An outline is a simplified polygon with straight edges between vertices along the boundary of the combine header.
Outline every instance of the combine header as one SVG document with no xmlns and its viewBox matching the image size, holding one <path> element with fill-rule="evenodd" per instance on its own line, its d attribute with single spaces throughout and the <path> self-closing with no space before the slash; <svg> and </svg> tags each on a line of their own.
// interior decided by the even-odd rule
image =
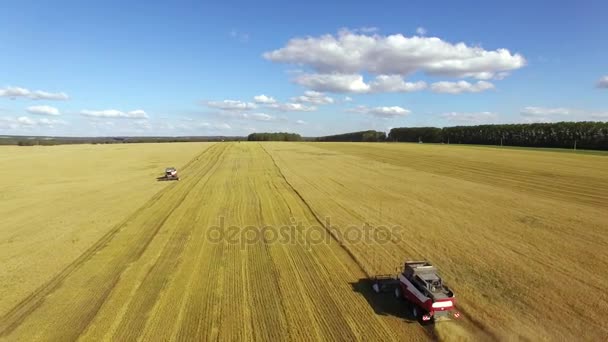
<svg viewBox="0 0 608 342">
<path fill-rule="evenodd" d="M 439 276 L 436 268 L 426 261 L 406 261 L 402 271 L 396 275 L 379 275 L 374 277 L 372 287 L 376 293 L 394 291 L 396 299 L 405 299 L 411 303 L 411 313 L 414 318 L 423 322 L 428 322 L 435 321 L 436 318 L 452 318 L 456 319 L 460 317 L 460 313 L 455 309 L 455 297 L 453 293 L 443 282 Z"/>
</svg>

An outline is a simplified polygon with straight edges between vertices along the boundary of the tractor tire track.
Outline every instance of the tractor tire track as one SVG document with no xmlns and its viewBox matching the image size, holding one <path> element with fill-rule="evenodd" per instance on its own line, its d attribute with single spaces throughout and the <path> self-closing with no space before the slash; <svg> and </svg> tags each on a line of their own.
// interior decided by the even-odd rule
<svg viewBox="0 0 608 342">
<path fill-rule="evenodd" d="M 176 187 L 166 187 L 155 195 L 146 203 L 127 218 L 113 228 L 79 257 L 46 283 L 40 287 L 0 318 L 0 338 L 8 335 L 18 327 L 45 302 L 46 298 L 57 290 L 67 278 L 73 274 L 92 258 L 107 246 L 125 228 L 158 202 L 176 192 Z M 124 265 L 123 269 L 130 263 L 138 259 L 170 216 L 172 211 L 179 206 L 190 192 L 192 188 L 190 187 L 179 196 L 176 201 L 166 201 L 171 204 L 164 209 L 161 220 L 152 223 L 140 242 L 134 248 L 127 251 L 129 255 Z M 92 303 L 92 311 L 98 311 L 104 299 L 111 291 L 105 290 L 100 302 Z M 86 315 L 87 321 L 79 321 L 79 333 L 88 326 L 89 320 L 93 318 Z M 216 150 L 218 145 L 212 145 L 200 154 L 197 159 Z M 116 278 L 109 279 L 111 284 L 118 281 L 119 274 Z"/>
<path fill-rule="evenodd" d="M 359 267 L 360 271 L 368 277 L 370 277 L 370 274 L 356 256 L 341 240 L 334 232 L 323 223 L 320 217 L 307 201 L 303 197 L 299 191 L 289 182 L 276 162 L 273 156 L 260 144 L 261 147 L 264 151 L 271 159 L 278 173 L 290 188 L 297 196 L 315 219 L 319 225 L 325 229 L 331 237 L 349 256 L 358 267 Z"/>
<path fill-rule="evenodd" d="M 192 227 L 185 222 L 180 221 L 179 227 L 172 235 L 154 264 L 147 274 L 143 281 L 139 286 L 135 295 L 131 300 L 127 311 L 121 322 L 117 332 L 118 337 L 138 338 L 143 330 L 150 311 L 156 303 L 160 293 L 165 287 L 171 277 L 180 265 L 182 261 L 181 254 L 183 252 L 184 246 L 190 239 L 192 233 Z M 196 183 L 190 188 L 188 194 L 197 188 L 203 187 L 207 184 L 219 165 L 222 153 L 215 158 L 208 164 L 209 168 L 198 173 L 203 173 L 203 177 L 197 177 Z M 188 208 L 181 220 L 186 220 L 191 217 L 198 208 L 198 204 Z"/>
<path fill-rule="evenodd" d="M 358 267 L 361 272 L 369 279 L 373 276 L 350 248 L 345 244 L 341 240 L 332 229 L 327 227 L 322 221 L 319 214 L 314 210 L 310 204 L 286 177 L 273 156 L 266 149 L 262 144 L 259 144 L 272 161 L 277 171 L 280 176 L 307 209 L 317 222 L 321 226 Z M 438 341 L 438 336 L 436 333 L 433 325 L 419 325 L 420 330 L 432 341 Z"/>
</svg>

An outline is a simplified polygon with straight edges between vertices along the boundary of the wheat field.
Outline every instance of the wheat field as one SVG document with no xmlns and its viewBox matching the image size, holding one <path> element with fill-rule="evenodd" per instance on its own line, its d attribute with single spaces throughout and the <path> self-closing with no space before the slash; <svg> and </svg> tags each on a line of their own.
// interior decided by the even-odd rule
<svg viewBox="0 0 608 342">
<path fill-rule="evenodd" d="M 607 339 L 608 329 L 602 318 L 608 313 L 608 236 L 608 156 L 448 145 L 336 143 L 224 143 L 92 145 L 25 148 L 0 147 L 0 159 L 6 167 L 0 171 L 0 265 L 0 340 L 43 340 L 414 340 Z M 403 304 L 386 295 L 373 295 L 366 278 L 377 273 L 390 273 L 406 259 L 427 259 L 434 263 L 456 294 L 463 319 L 424 327 L 408 318 Z M 165 166 L 176 166 L 180 172 L 180 182 L 156 182 Z"/>
</svg>

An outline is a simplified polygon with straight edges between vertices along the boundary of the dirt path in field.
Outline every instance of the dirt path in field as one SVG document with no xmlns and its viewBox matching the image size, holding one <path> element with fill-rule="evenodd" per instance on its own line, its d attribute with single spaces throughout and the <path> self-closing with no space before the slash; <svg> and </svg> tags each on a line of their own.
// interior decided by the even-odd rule
<svg viewBox="0 0 608 342">
<path fill-rule="evenodd" d="M 287 180 L 270 155 L 259 144 L 217 143 L 193 160 L 179 175 L 183 178 L 160 192 L 95 244 L 67 268 L 0 318 L 0 338 L 10 340 L 275 340 L 428 340 L 430 335 L 417 324 L 407 324 L 407 318 L 384 312 L 372 303 L 375 299 L 364 280 L 367 274 L 361 263 L 333 237 L 327 236 L 321 220 Z"/>
</svg>

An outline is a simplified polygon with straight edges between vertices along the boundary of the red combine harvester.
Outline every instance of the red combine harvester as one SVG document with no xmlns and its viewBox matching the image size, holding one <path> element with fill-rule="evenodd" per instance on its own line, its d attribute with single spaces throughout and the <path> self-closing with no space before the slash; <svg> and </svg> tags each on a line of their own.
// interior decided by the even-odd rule
<svg viewBox="0 0 608 342">
<path fill-rule="evenodd" d="M 170 167 L 165 169 L 165 173 L 163 178 L 160 179 L 165 180 L 175 180 L 179 181 L 179 176 L 178 176 L 176 168 L 172 167 Z"/>
<path fill-rule="evenodd" d="M 411 313 L 414 318 L 423 322 L 431 322 L 438 318 L 452 318 L 456 319 L 460 317 L 460 313 L 455 309 L 455 295 L 443 282 L 437 272 L 436 268 L 426 261 L 406 261 L 402 271 L 397 275 L 378 275 L 373 278 L 373 288 L 376 293 L 394 291 L 395 297 L 399 299 L 405 299 L 411 303 Z"/>
</svg>

